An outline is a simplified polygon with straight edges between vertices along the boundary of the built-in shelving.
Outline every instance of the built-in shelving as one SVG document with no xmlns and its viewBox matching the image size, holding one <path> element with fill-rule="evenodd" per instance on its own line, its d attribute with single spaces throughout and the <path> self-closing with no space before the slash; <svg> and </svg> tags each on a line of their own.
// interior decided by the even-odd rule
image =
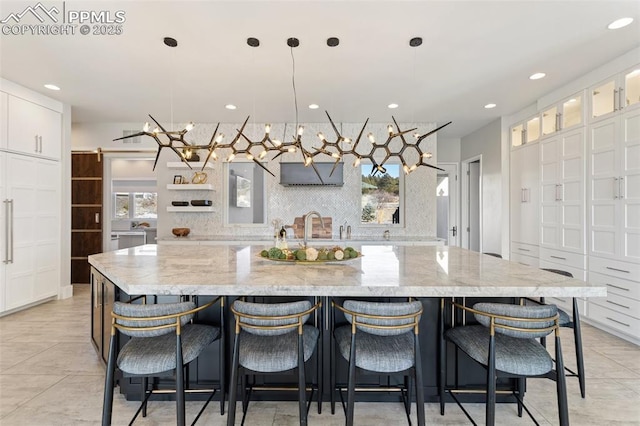
<svg viewBox="0 0 640 426">
<path fill-rule="evenodd" d="M 211 184 L 167 184 L 167 189 L 170 190 L 197 190 L 210 191 L 214 191 L 213 185 Z"/>
<path fill-rule="evenodd" d="M 183 162 L 168 162 L 167 167 L 171 169 L 189 169 L 189 165 L 194 171 L 198 171 L 203 169 L 203 162 L 190 162 L 188 165 Z M 213 163 L 207 162 L 204 169 L 213 169 Z"/>
<path fill-rule="evenodd" d="M 211 206 L 167 206 L 167 212 L 214 212 L 214 208 Z"/>
</svg>

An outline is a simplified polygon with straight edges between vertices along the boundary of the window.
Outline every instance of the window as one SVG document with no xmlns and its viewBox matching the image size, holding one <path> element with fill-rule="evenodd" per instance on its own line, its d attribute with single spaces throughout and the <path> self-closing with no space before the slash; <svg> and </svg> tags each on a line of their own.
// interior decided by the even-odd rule
<svg viewBox="0 0 640 426">
<path fill-rule="evenodd" d="M 361 173 L 362 177 L 361 186 L 361 224 L 400 224 L 402 217 L 402 187 L 404 183 L 403 177 L 400 173 L 400 165 L 397 164 L 385 165 L 386 173 L 379 172 L 374 175 L 370 174 L 372 166 L 366 164 L 361 166 Z"/>
<path fill-rule="evenodd" d="M 157 218 L 157 193 L 153 192 L 136 192 L 134 193 L 118 192 L 114 194 L 114 219 L 156 218 Z"/>
</svg>

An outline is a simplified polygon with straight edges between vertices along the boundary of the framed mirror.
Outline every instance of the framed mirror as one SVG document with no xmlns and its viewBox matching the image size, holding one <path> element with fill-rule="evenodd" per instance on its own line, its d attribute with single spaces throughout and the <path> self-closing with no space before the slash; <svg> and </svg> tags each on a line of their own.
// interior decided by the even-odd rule
<svg viewBox="0 0 640 426">
<path fill-rule="evenodd" d="M 252 162 L 234 162 L 225 164 L 225 176 L 227 183 L 227 191 L 225 207 L 226 219 L 226 224 L 265 224 L 266 218 L 266 178 L 264 170 L 258 165 Z"/>
</svg>

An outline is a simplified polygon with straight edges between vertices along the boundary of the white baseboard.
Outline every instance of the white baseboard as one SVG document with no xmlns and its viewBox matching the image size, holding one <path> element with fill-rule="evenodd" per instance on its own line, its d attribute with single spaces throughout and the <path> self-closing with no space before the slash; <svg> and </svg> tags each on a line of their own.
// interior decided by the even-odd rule
<svg viewBox="0 0 640 426">
<path fill-rule="evenodd" d="M 72 285 L 62 286 L 59 292 L 58 299 L 65 299 L 69 298 L 73 296 L 73 287 Z"/>
</svg>

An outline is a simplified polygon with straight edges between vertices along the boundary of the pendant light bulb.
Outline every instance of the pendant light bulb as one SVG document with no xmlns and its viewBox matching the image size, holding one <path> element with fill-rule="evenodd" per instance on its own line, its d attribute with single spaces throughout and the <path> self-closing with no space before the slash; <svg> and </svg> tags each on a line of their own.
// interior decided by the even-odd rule
<svg viewBox="0 0 640 426">
<path fill-rule="evenodd" d="M 145 122 L 144 126 L 143 127 L 143 131 L 145 132 L 149 132 L 150 128 L 150 126 L 149 122 Z"/>
<path fill-rule="evenodd" d="M 271 128 L 271 124 L 265 124 L 265 134 L 269 135 Z"/>
<path fill-rule="evenodd" d="M 259 159 L 261 160 L 267 155 L 267 151 L 265 150 L 263 150 L 259 155 Z"/>
<path fill-rule="evenodd" d="M 371 143 L 375 143 L 375 138 L 373 134 L 374 133 L 368 133 L 367 137 Z"/>
<path fill-rule="evenodd" d="M 233 161 L 235 157 L 235 153 L 232 153 L 228 156 L 227 161 L 227 162 L 231 162 Z"/>
<path fill-rule="evenodd" d="M 305 159 L 304 163 L 305 167 L 308 167 L 312 162 L 313 161 L 311 156 L 305 155 Z"/>
<path fill-rule="evenodd" d="M 160 129 L 157 127 L 153 130 L 153 134 L 157 134 L 160 133 Z"/>
<path fill-rule="evenodd" d="M 387 128 L 389 135 L 392 135 L 393 133 L 393 127 L 390 123 L 387 127 Z"/>
<path fill-rule="evenodd" d="M 224 140 L 224 135 L 225 134 L 221 133 L 215 138 L 215 142 L 218 143 L 222 142 L 223 138 Z"/>
<path fill-rule="evenodd" d="M 304 131 L 304 126 L 300 125 L 298 128 L 297 132 L 298 136 L 302 136 L 302 135 Z"/>
<path fill-rule="evenodd" d="M 416 132 L 416 133 L 413 134 L 413 135 L 415 139 L 419 139 L 421 135 L 420 134 Z"/>
<path fill-rule="evenodd" d="M 417 169 L 418 165 L 417 167 L 417 164 L 415 164 L 411 166 L 409 170 L 411 171 L 409 172 L 412 172 Z"/>
<path fill-rule="evenodd" d="M 322 132 L 318 132 L 317 135 L 320 140 L 324 142 L 326 139 L 323 133 Z"/>
<path fill-rule="evenodd" d="M 292 146 L 288 148 L 288 152 L 291 153 L 295 153 L 296 151 L 296 147 L 294 146 Z"/>
<path fill-rule="evenodd" d="M 434 155 L 430 152 L 427 152 L 423 153 L 422 157 L 428 159 L 432 158 L 433 156 Z"/>
<path fill-rule="evenodd" d="M 359 166 L 361 161 L 360 157 L 356 157 L 356 158 L 353 163 L 353 167 L 355 167 Z"/>
<path fill-rule="evenodd" d="M 246 158 L 251 161 L 255 160 L 254 159 L 254 156 L 249 152 L 246 153 Z"/>
<path fill-rule="evenodd" d="M 332 157 L 336 159 L 340 159 L 341 157 L 341 155 L 339 153 L 335 152 L 334 151 L 331 155 Z"/>
<path fill-rule="evenodd" d="M 218 156 L 216 152 L 214 151 L 212 151 L 210 158 L 212 158 L 215 162 L 218 158 Z"/>
<path fill-rule="evenodd" d="M 194 128 L 195 124 L 193 122 L 189 122 L 185 127 L 185 131 L 188 132 L 192 130 Z"/>
<path fill-rule="evenodd" d="M 274 139 L 273 142 L 274 146 L 278 147 L 281 146 L 282 142 L 280 140 L 276 139 Z"/>
<path fill-rule="evenodd" d="M 351 144 L 352 141 L 351 138 L 346 137 L 348 138 L 343 138 L 343 141 L 347 143 L 347 144 Z"/>
</svg>

